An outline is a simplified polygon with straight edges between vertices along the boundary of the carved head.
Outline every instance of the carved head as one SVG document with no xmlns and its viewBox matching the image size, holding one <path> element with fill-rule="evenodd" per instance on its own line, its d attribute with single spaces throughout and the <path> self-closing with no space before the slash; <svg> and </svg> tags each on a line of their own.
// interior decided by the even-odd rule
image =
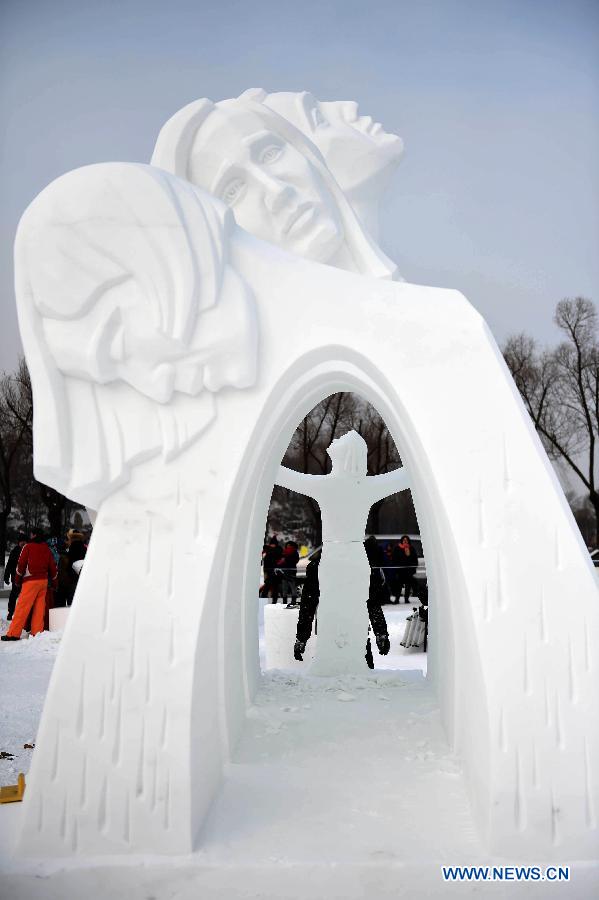
<svg viewBox="0 0 599 900">
<path fill-rule="evenodd" d="M 239 98 L 215 103 L 205 99 L 189 104 L 173 116 L 161 130 L 152 158 L 152 164 L 171 172 L 207 190 L 231 208 L 238 224 L 255 236 L 309 259 L 384 277 L 392 277 L 395 267 L 367 236 L 317 147 L 289 121 L 261 102 L 254 100 L 251 92 Z"/>
<path fill-rule="evenodd" d="M 289 121 L 316 145 L 338 183 L 351 202 L 364 199 L 372 192 L 379 194 L 386 184 L 388 177 L 398 165 L 403 154 L 403 141 L 399 136 L 385 132 L 381 124 L 375 121 L 369 116 L 360 115 L 357 102 L 351 101 L 320 101 L 308 92 L 277 92 L 269 94 L 260 89 L 253 89 L 242 96 L 249 96 L 274 110 Z"/>
<path fill-rule="evenodd" d="M 332 462 L 332 475 L 342 477 L 355 476 L 365 476 L 367 472 L 367 464 L 368 450 L 366 442 L 355 430 L 351 430 L 341 437 L 333 441 L 326 450 Z"/>
<path fill-rule="evenodd" d="M 225 207 L 189 184 L 149 166 L 117 163 L 85 167 L 57 179 L 37 197 L 21 219 L 15 249 L 19 319 L 34 391 L 35 472 L 40 480 L 95 509 L 103 496 L 127 478 L 131 464 L 161 451 L 168 460 L 197 437 L 214 416 L 213 394 L 225 386 L 248 387 L 255 381 L 257 332 L 252 299 L 246 286 L 226 258 L 232 219 Z"/>
</svg>

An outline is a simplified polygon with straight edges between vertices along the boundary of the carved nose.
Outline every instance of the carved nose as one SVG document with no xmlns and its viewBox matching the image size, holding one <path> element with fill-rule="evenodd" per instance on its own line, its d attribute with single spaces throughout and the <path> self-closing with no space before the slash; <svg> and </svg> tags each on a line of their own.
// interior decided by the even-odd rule
<svg viewBox="0 0 599 900">
<path fill-rule="evenodd" d="M 271 176 L 263 174 L 261 179 L 264 189 L 264 203 L 269 212 L 275 215 L 288 203 L 293 195 L 294 191 L 289 185 Z"/>
</svg>

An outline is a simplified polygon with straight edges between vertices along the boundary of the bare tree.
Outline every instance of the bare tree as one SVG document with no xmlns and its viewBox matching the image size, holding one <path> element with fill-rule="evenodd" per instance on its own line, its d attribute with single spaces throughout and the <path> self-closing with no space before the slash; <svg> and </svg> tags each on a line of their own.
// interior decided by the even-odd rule
<svg viewBox="0 0 599 900">
<path fill-rule="evenodd" d="M 23 463 L 23 457 L 30 454 L 32 415 L 32 406 L 28 406 L 21 396 L 16 380 L 20 376 L 23 361 L 16 376 L 4 373 L 0 377 L 0 565 L 4 564 L 7 542 L 7 523 L 13 508 L 16 476 Z"/>
<path fill-rule="evenodd" d="M 597 338 L 597 312 L 593 303 L 587 299 L 579 297 L 573 299 L 563 299 L 557 304 L 554 320 L 565 338 L 554 350 L 540 349 L 533 339 L 523 334 L 510 337 L 504 347 L 504 357 L 535 426 L 550 457 L 564 462 L 581 482 L 599 524 L 599 494 L 596 481 L 596 451 L 599 432 L 599 346 Z"/>
</svg>

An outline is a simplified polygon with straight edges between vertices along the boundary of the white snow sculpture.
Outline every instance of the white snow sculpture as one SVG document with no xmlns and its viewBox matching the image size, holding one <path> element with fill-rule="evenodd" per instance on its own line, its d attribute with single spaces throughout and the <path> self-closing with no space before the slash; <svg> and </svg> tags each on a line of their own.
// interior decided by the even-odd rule
<svg viewBox="0 0 599 900">
<path fill-rule="evenodd" d="M 378 239 L 378 206 L 392 175 L 399 164 L 403 154 L 403 142 L 399 136 L 385 132 L 382 125 L 369 116 L 359 115 L 358 104 L 353 101 L 319 101 L 310 92 L 277 92 L 269 94 L 261 89 L 250 89 L 240 96 L 264 104 L 289 121 L 311 141 L 316 145 L 329 169 L 364 226 L 374 239 Z"/>
<path fill-rule="evenodd" d="M 15 251 L 19 320 L 33 387 L 36 475 L 99 513 L 48 693 L 18 828 L 19 852 L 41 856 L 192 851 L 260 680 L 257 626 L 258 560 L 272 487 L 296 423 L 322 398 L 337 391 L 356 391 L 377 408 L 402 452 L 416 505 L 427 561 L 431 603 L 428 675 L 451 743 L 462 759 L 481 836 L 491 850 L 513 859 L 592 859 L 597 845 L 599 726 L 597 686 L 599 607 L 595 575 L 573 517 L 492 336 L 479 315 L 459 293 L 367 277 L 390 272 L 371 243 L 356 230 L 338 186 L 328 185 L 345 217 L 343 241 L 334 259 L 353 271 L 320 265 L 261 241 L 234 225 L 220 202 L 174 177 L 139 165 L 93 166 L 61 177 L 35 200 L 20 222 Z M 192 114 L 179 142 L 165 140 L 174 165 L 185 159 L 198 125 Z M 304 156 L 316 184 L 327 172 L 309 147 Z M 321 257 L 321 237 L 289 243 Z M 573 598 L 576 607 L 564 613 L 563 598 Z M 277 205 L 269 226 L 276 241 Z"/>
<path fill-rule="evenodd" d="M 181 177 L 210 192 L 233 210 L 237 224 L 256 236 L 306 258 L 349 270 L 382 278 L 397 278 L 397 269 L 367 232 L 317 146 L 291 122 L 263 103 L 250 91 L 238 98 L 218 102 L 202 99 L 189 104 L 177 112 L 161 129 L 152 157 L 152 164 Z M 350 171 L 351 151 L 344 165 L 337 159 L 337 171 Z"/>
<path fill-rule="evenodd" d="M 249 387 L 256 378 L 257 331 L 251 295 L 226 258 L 226 236 L 233 225 L 231 214 L 220 204 L 204 204 L 195 188 L 148 166 L 117 164 L 81 168 L 68 176 L 68 191 L 60 179 L 51 184 L 23 219 L 20 238 L 19 321 L 27 345 L 43 330 L 40 351 L 29 358 L 36 403 L 36 471 L 39 479 L 95 510 L 112 489 L 128 479 L 131 466 L 159 452 L 167 461 L 198 437 L 215 416 L 215 394 L 226 386 Z M 77 440 L 70 430 L 77 426 Z"/>
<path fill-rule="evenodd" d="M 364 652 L 368 628 L 367 600 L 369 592 L 370 568 L 363 546 L 367 518 L 371 506 L 391 494 L 407 489 L 409 485 L 407 473 L 403 468 L 379 476 L 367 476 L 367 446 L 363 438 L 354 430 L 332 442 L 327 451 L 332 463 L 331 474 L 323 476 L 303 474 L 281 466 L 275 479 L 277 484 L 315 499 L 320 506 L 322 521 L 322 554 L 319 570 L 320 598 L 318 616 L 318 644 L 315 661 L 310 670 L 311 674 L 328 675 L 365 672 Z"/>
</svg>

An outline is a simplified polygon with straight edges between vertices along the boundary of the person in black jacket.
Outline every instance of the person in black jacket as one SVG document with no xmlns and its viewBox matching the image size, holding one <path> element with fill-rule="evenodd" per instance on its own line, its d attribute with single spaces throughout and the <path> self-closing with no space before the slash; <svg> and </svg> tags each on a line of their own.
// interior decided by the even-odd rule
<svg viewBox="0 0 599 900">
<path fill-rule="evenodd" d="M 17 543 L 10 552 L 4 573 L 4 581 L 7 585 L 12 582 L 11 590 L 8 601 L 8 605 L 7 622 L 12 620 L 17 601 L 21 588 L 21 584 L 15 584 L 15 578 L 17 565 L 20 554 L 28 539 L 25 533 L 19 532 L 17 539 Z"/>
<path fill-rule="evenodd" d="M 387 655 L 390 649 L 390 645 L 386 621 L 381 606 L 381 598 L 384 594 L 384 581 L 379 565 L 381 557 L 380 549 L 374 537 L 369 537 L 364 544 L 371 567 L 369 594 L 367 605 L 371 625 L 380 654 Z M 302 662 L 306 644 L 311 635 L 313 622 L 319 601 L 320 594 L 318 578 L 318 569 L 322 551 L 317 551 L 306 568 L 306 577 L 301 599 L 294 648 L 294 658 Z M 374 668 L 370 639 L 368 637 L 365 657 L 369 668 Z"/>
<path fill-rule="evenodd" d="M 264 584 L 261 590 L 261 596 L 267 598 L 270 592 L 272 603 L 277 603 L 280 586 L 280 577 L 275 571 L 278 563 L 282 555 L 280 544 L 274 535 L 267 543 L 263 557 Z"/>
<path fill-rule="evenodd" d="M 405 603 L 409 602 L 410 593 L 415 593 L 415 584 L 414 577 L 418 564 L 418 555 L 408 536 L 404 534 L 401 539 L 394 549 L 393 556 L 394 565 L 396 568 L 396 582 L 395 586 L 396 594 L 396 602 L 399 603 L 402 587 L 404 588 Z"/>
</svg>

